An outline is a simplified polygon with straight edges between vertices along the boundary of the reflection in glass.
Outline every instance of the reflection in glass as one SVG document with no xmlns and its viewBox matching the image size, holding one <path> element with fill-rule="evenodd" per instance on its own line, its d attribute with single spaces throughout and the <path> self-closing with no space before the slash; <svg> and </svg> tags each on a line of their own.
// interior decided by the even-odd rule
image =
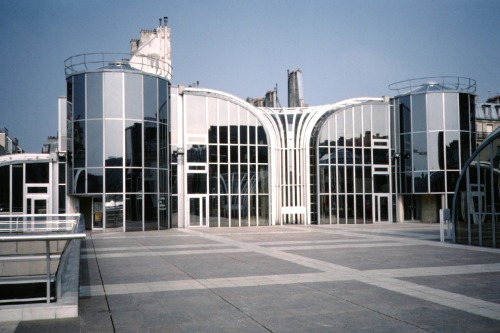
<svg viewBox="0 0 500 333">
<path fill-rule="evenodd" d="M 157 230 L 158 228 L 158 194 L 144 194 L 144 202 L 145 230 Z"/>
<path fill-rule="evenodd" d="M 428 192 L 428 174 L 429 173 L 425 172 L 418 171 L 414 173 L 413 181 L 414 179 L 414 191 L 418 193 L 423 193 Z"/>
<path fill-rule="evenodd" d="M 87 120 L 87 128 L 88 138 L 87 136 L 88 147 L 92 147 L 92 153 L 87 154 L 87 167 L 103 167 L 103 124 L 102 120 Z"/>
<path fill-rule="evenodd" d="M 49 183 L 49 164 L 47 163 L 26 163 L 26 176 L 25 174 L 26 179 L 25 181 L 27 184 L 32 183 L 39 183 L 37 184 L 45 183 Z"/>
<path fill-rule="evenodd" d="M 85 75 L 75 75 L 73 81 L 73 119 L 74 121 L 81 120 L 85 120 Z"/>
<path fill-rule="evenodd" d="M 118 229 L 117 231 L 121 230 L 123 226 L 123 196 L 120 194 L 114 194 L 110 195 L 106 195 L 105 209 L 106 219 L 106 229 Z"/>
<path fill-rule="evenodd" d="M 90 193 L 103 193 L 103 169 L 101 168 L 88 168 L 87 171 L 87 192 Z"/>
<path fill-rule="evenodd" d="M 168 82 L 162 79 L 158 80 L 158 106 L 159 112 L 158 121 L 163 124 L 167 124 L 168 116 L 168 110 L 169 106 L 168 101 L 169 103 L 168 96 Z"/>
<path fill-rule="evenodd" d="M 122 141 L 123 135 L 123 120 L 108 120 L 108 118 L 105 122 L 105 166 L 123 166 L 123 145 Z"/>
<path fill-rule="evenodd" d="M 429 170 L 444 170 L 444 142 L 443 136 L 445 132 L 442 131 L 438 132 L 430 132 L 428 135 L 428 152 L 427 156 L 428 160 Z"/>
<path fill-rule="evenodd" d="M 345 138 L 345 145 L 350 147 L 353 146 L 353 121 L 352 119 L 353 115 L 351 111 L 351 110 L 344 112 L 345 124 L 345 130 L 344 134 Z"/>
<path fill-rule="evenodd" d="M 138 167 L 142 165 L 142 124 L 138 122 L 130 121 L 126 121 L 125 138 L 125 152 L 126 156 L 125 160 L 126 166 L 136 166 Z"/>
<path fill-rule="evenodd" d="M 460 169 L 460 157 L 459 136 L 459 132 L 455 131 L 446 131 L 446 169 Z"/>
<path fill-rule="evenodd" d="M 106 191 L 107 193 L 118 192 L 122 192 L 123 190 L 123 169 L 113 168 L 106 168 L 106 173 L 105 171 L 106 179 Z"/>
<path fill-rule="evenodd" d="M 187 149 L 187 162 L 192 163 L 206 163 L 207 161 L 207 146 L 205 145 L 188 145 Z"/>
<path fill-rule="evenodd" d="M 73 159 L 74 167 L 85 167 L 85 146 L 86 148 L 85 139 L 85 121 L 79 121 L 74 123 L 74 129 L 73 133 L 74 137 L 73 141 L 74 143 L 74 150 Z"/>
<path fill-rule="evenodd" d="M 158 192 L 158 186 L 157 188 L 158 182 L 158 169 L 154 168 L 144 168 L 143 172 L 144 174 L 144 192 Z"/>
<path fill-rule="evenodd" d="M 427 158 L 428 154 L 427 149 L 427 133 L 414 133 L 413 136 L 413 170 L 428 170 L 427 163 Z"/>
<path fill-rule="evenodd" d="M 427 130 L 426 123 L 426 94 L 421 94 L 419 95 L 413 95 L 412 98 L 412 110 L 411 108 L 412 118 L 413 132 L 425 131 Z"/>
<path fill-rule="evenodd" d="M 126 216 L 125 220 L 126 224 L 126 231 L 142 231 L 142 200 L 143 196 L 138 194 L 128 194 L 125 196 L 126 200 Z"/>
<path fill-rule="evenodd" d="M 125 118 L 130 119 L 135 119 L 139 120 L 142 119 L 142 108 L 143 104 L 142 97 L 142 75 L 130 74 L 126 73 L 125 76 Z"/>
<path fill-rule="evenodd" d="M 153 77 L 147 76 L 143 76 L 143 101 L 144 103 L 143 108 L 144 116 L 144 120 L 150 120 L 157 121 L 157 100 L 158 102 L 157 95 L 157 89 L 158 91 L 157 83 L 158 79 Z"/>
<path fill-rule="evenodd" d="M 157 123 L 153 122 L 145 121 L 144 124 L 144 167 L 158 167 L 158 152 Z"/>
<path fill-rule="evenodd" d="M 126 184 L 126 192 L 138 192 L 142 191 L 142 169 L 140 168 L 126 168 L 125 170 Z"/>
</svg>

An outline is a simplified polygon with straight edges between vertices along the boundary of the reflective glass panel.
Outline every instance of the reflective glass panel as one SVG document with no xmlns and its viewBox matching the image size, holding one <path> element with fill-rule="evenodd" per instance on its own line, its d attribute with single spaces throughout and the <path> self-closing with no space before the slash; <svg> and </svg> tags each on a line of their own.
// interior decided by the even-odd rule
<svg viewBox="0 0 500 333">
<path fill-rule="evenodd" d="M 157 121 L 157 111 L 158 109 L 157 104 L 158 100 L 157 95 L 158 88 L 157 87 L 157 83 L 158 79 L 150 76 L 145 75 L 143 78 L 143 100 L 144 104 L 143 105 L 144 119 L 147 120 Z"/>
<path fill-rule="evenodd" d="M 138 168 L 126 168 L 125 170 L 126 188 L 126 192 L 138 192 L 142 191 L 142 169 Z"/>
<path fill-rule="evenodd" d="M 103 118 L 103 84 L 102 73 L 87 73 L 87 118 L 90 119 Z"/>
<path fill-rule="evenodd" d="M 355 145 L 356 147 L 360 147 L 362 146 L 363 132 L 362 123 L 363 125 L 362 112 L 361 107 L 357 105 L 354 109 L 354 131 Z"/>
<path fill-rule="evenodd" d="M 125 146 L 126 162 L 126 166 L 142 166 L 142 123 L 129 120 L 125 122 Z"/>
<path fill-rule="evenodd" d="M 368 106 L 363 106 L 363 144 L 366 148 L 367 147 L 371 146 L 371 108 Z"/>
<path fill-rule="evenodd" d="M 101 119 L 98 120 L 87 120 L 87 131 L 88 135 L 87 139 L 88 145 L 92 150 L 88 152 L 87 157 L 87 167 L 103 167 L 103 123 Z"/>
<path fill-rule="evenodd" d="M 82 74 L 74 76 L 73 81 L 73 114 L 74 120 L 81 120 L 85 119 L 85 75 Z"/>
<path fill-rule="evenodd" d="M 426 94 L 421 94 L 419 95 L 413 95 L 412 98 L 412 110 L 411 108 L 412 118 L 413 132 L 423 131 L 427 131 L 426 122 Z"/>
<path fill-rule="evenodd" d="M 126 226 L 126 231 L 142 231 L 142 218 L 143 220 L 142 214 L 143 208 L 142 210 L 143 197 L 142 195 L 134 194 L 128 194 L 125 196 L 126 200 L 126 207 L 125 205 L 126 216 L 125 220 Z"/>
<path fill-rule="evenodd" d="M 427 172 L 419 171 L 421 172 L 416 171 L 418 172 L 414 172 L 414 191 L 420 193 L 425 192 L 423 193 L 428 192 L 428 174 Z"/>
<path fill-rule="evenodd" d="M 26 176 L 25 174 L 27 184 L 32 183 L 49 183 L 49 164 L 46 162 L 42 163 L 26 163 Z"/>
<path fill-rule="evenodd" d="M 123 118 L 123 88 L 122 90 L 123 74 L 121 73 L 114 73 L 108 72 L 104 74 L 104 113 L 106 118 Z"/>
<path fill-rule="evenodd" d="M 458 94 L 454 93 L 444 93 L 445 103 L 445 125 L 447 130 L 459 130 L 459 117 L 458 98 Z"/>
<path fill-rule="evenodd" d="M 162 79 L 158 79 L 158 104 L 159 112 L 158 121 L 162 123 L 163 124 L 167 124 L 168 116 L 169 105 L 168 92 L 168 82 Z"/>
<path fill-rule="evenodd" d="M 90 193 L 103 193 L 103 168 L 88 168 L 87 171 L 87 192 Z"/>
<path fill-rule="evenodd" d="M 188 173 L 187 180 L 187 193 L 192 194 L 206 194 L 207 192 L 207 174 L 201 173 Z"/>
<path fill-rule="evenodd" d="M 446 145 L 446 169 L 460 169 L 460 153 L 459 136 L 459 132 L 455 131 L 448 131 L 445 133 Z"/>
<path fill-rule="evenodd" d="M 144 167 L 157 167 L 158 156 L 158 152 L 157 123 L 145 121 L 144 124 Z"/>
<path fill-rule="evenodd" d="M 117 229 L 117 231 L 121 231 L 123 227 L 123 208 L 124 210 L 123 196 L 120 194 L 113 194 L 109 195 L 106 195 L 105 209 L 106 219 L 106 229 Z"/>
<path fill-rule="evenodd" d="M 159 228 L 158 223 L 158 194 L 144 194 L 144 202 L 145 230 L 156 230 Z"/>
<path fill-rule="evenodd" d="M 86 144 L 85 139 L 85 121 L 78 121 L 74 123 L 74 129 L 73 133 L 74 137 L 73 141 L 74 143 L 74 150 L 73 157 L 74 167 L 84 167 L 85 165 Z"/>
<path fill-rule="evenodd" d="M 441 131 L 439 132 L 430 132 L 428 135 L 428 149 L 427 156 L 428 160 L 429 170 L 444 170 L 444 139 L 443 137 L 445 132 Z"/>
<path fill-rule="evenodd" d="M 389 131 L 388 126 L 388 107 L 385 105 L 372 105 L 373 120 L 372 127 L 373 133 L 373 138 L 388 138 Z"/>
<path fill-rule="evenodd" d="M 106 178 L 106 193 L 118 192 L 122 192 L 123 190 L 123 169 L 119 168 L 106 168 L 105 176 Z"/>
<path fill-rule="evenodd" d="M 142 77 L 141 75 L 125 73 L 125 118 L 130 119 L 142 119 L 142 105 L 143 107 L 142 94 L 143 91 L 142 86 Z"/>
<path fill-rule="evenodd" d="M 443 93 L 431 93 L 427 95 L 427 106 L 428 128 L 429 131 L 442 130 L 444 129 L 443 118 Z"/>
<path fill-rule="evenodd" d="M 123 136 L 123 120 L 105 120 L 105 166 L 123 166 L 123 142 L 122 144 Z"/>
<path fill-rule="evenodd" d="M 427 157 L 428 153 L 427 148 L 427 133 L 417 133 L 413 135 L 413 170 L 428 170 L 427 163 Z"/>
<path fill-rule="evenodd" d="M 143 171 L 144 173 L 144 192 L 158 192 L 158 169 L 146 168 L 145 167 Z"/>
<path fill-rule="evenodd" d="M 345 130 L 344 134 L 345 138 L 345 145 L 348 146 L 352 147 L 353 145 L 353 113 L 352 109 L 348 109 L 344 111 L 345 123 Z"/>
</svg>

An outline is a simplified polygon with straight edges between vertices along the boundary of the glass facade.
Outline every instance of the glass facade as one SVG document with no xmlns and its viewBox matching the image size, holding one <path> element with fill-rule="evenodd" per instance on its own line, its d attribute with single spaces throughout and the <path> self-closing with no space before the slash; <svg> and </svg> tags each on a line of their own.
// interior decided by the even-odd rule
<svg viewBox="0 0 500 333">
<path fill-rule="evenodd" d="M 264 225 L 269 225 L 269 152 L 267 135 L 262 124 L 250 110 L 250 106 L 244 105 L 222 95 L 215 96 L 207 93 L 185 93 L 182 95 L 187 122 L 183 132 L 172 136 L 172 180 L 173 196 L 172 201 L 174 225 L 221 227 L 234 227 Z M 184 221 L 178 221 L 178 210 L 186 214 Z M 177 117 L 173 116 L 173 127 L 180 128 L 176 122 Z M 183 146 L 178 138 L 184 138 Z"/>
<path fill-rule="evenodd" d="M 169 215 L 167 211 L 169 192 L 168 174 L 169 170 L 168 152 L 169 82 L 163 78 L 152 76 L 131 68 L 125 64 L 103 67 L 95 71 L 77 74 L 67 77 L 68 151 L 69 194 L 77 197 L 80 203 L 80 209 L 86 215 L 87 227 L 91 224 L 92 229 L 141 230 L 155 230 L 169 227 Z"/>
<path fill-rule="evenodd" d="M 0 160 L 0 215 L 17 214 L 50 214 L 65 213 L 66 204 L 65 206 L 66 190 L 64 168 L 64 162 L 59 163 L 58 161 L 46 154 L 17 154 L 15 159 Z"/>
<path fill-rule="evenodd" d="M 390 171 L 391 165 L 390 152 L 389 103 L 367 103 L 352 106 L 327 114 L 318 124 L 315 137 L 313 139 L 315 150 L 312 155 L 316 157 L 313 166 L 318 172 L 311 172 L 311 181 L 315 186 L 317 194 L 317 213 L 311 216 L 317 216 L 316 223 L 323 224 L 358 224 L 389 221 L 391 214 L 392 205 Z"/>
<path fill-rule="evenodd" d="M 450 207 L 449 201 L 463 164 L 469 157 L 475 146 L 475 109 L 474 105 L 475 95 L 432 82 L 427 82 L 402 95 L 396 96 L 393 100 L 393 120 L 395 137 L 394 146 L 394 154 L 398 157 L 395 162 L 394 176 L 398 185 L 395 190 L 401 197 L 403 204 L 403 220 L 438 221 L 438 209 Z"/>
<path fill-rule="evenodd" d="M 482 143 L 474 154 L 467 162 L 460 176 L 458 185 L 453 200 L 452 220 L 454 221 L 454 235 L 456 243 L 500 248 L 500 130 L 496 130 Z"/>
</svg>

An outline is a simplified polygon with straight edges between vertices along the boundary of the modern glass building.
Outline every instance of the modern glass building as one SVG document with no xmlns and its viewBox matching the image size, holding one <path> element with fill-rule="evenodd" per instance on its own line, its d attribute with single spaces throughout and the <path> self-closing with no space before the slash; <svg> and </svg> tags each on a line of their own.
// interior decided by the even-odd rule
<svg viewBox="0 0 500 333">
<path fill-rule="evenodd" d="M 451 200 L 459 174 L 464 164 L 476 148 L 475 95 L 476 82 L 472 79 L 457 77 L 439 77 L 402 81 L 389 86 L 399 94 L 392 100 L 392 109 L 393 139 L 392 144 L 395 167 L 393 175 L 396 186 L 394 190 L 398 198 L 398 207 L 402 216 L 398 216 L 397 221 L 439 221 L 439 208 L 451 208 Z"/>
<path fill-rule="evenodd" d="M 452 219 L 454 226 L 454 234 L 455 242 L 463 244 L 493 247 L 500 247 L 500 128 L 496 128 L 484 141 L 466 162 L 458 181 L 452 207 Z"/>
<path fill-rule="evenodd" d="M 391 170 L 392 166 L 390 140 L 390 109 L 388 99 L 382 100 L 373 99 L 350 105 L 337 110 L 333 110 L 326 113 L 315 126 L 311 140 L 310 160 L 314 162 L 311 167 L 311 183 L 315 191 L 312 193 L 313 205 L 316 209 L 311 209 L 311 220 L 320 224 L 358 224 L 393 221 L 393 205 L 394 199 L 392 195 Z"/>
<path fill-rule="evenodd" d="M 41 214 L 55 214 L 64 213 L 66 208 L 66 182 L 65 161 L 59 161 L 58 156 L 54 153 L 49 154 L 17 154 L 0 156 L 0 215 Z"/>
<path fill-rule="evenodd" d="M 273 182 L 270 169 L 271 159 L 270 147 L 275 145 L 270 135 L 271 125 L 268 119 L 256 108 L 238 98 L 219 91 L 180 87 L 172 89 L 171 134 L 172 170 L 172 226 L 177 227 L 233 227 L 267 225 L 271 224 L 273 189 Z"/>
<path fill-rule="evenodd" d="M 128 61 L 116 61 L 104 59 L 116 59 L 116 55 L 84 55 L 70 58 L 66 61 L 67 87 L 67 119 L 68 193 L 75 201 L 75 209 L 84 215 L 87 228 L 109 230 L 155 230 L 170 227 L 169 210 L 169 124 L 169 82 L 163 77 L 141 71 L 132 67 Z"/>
</svg>

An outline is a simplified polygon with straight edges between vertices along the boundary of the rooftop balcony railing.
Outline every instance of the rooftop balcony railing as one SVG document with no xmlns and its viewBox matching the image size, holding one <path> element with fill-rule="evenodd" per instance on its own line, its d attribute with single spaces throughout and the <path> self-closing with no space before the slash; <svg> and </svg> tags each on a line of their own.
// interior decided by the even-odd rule
<svg viewBox="0 0 500 333">
<path fill-rule="evenodd" d="M 0 304 L 44 302 L 49 303 L 60 298 L 63 292 L 62 286 L 64 273 L 69 263 L 68 255 L 76 240 L 82 239 L 86 236 L 83 230 L 83 224 L 80 219 L 80 214 L 56 214 L 54 215 L 0 215 Z"/>
<path fill-rule="evenodd" d="M 418 88 L 427 87 L 427 91 L 449 91 L 447 90 L 471 93 L 476 93 L 476 81 L 470 78 L 453 76 L 440 76 L 438 77 L 429 77 L 406 80 L 389 84 L 388 89 L 395 90 L 400 94 L 404 94 L 415 91 Z"/>
<path fill-rule="evenodd" d="M 164 77 L 170 78 L 172 73 L 172 68 L 170 64 L 154 56 L 148 55 L 120 53 L 88 53 L 73 56 L 66 59 L 65 62 L 65 73 L 67 77 L 82 72 L 95 70 L 107 67 L 110 69 L 123 69 L 127 67 Z"/>
</svg>

